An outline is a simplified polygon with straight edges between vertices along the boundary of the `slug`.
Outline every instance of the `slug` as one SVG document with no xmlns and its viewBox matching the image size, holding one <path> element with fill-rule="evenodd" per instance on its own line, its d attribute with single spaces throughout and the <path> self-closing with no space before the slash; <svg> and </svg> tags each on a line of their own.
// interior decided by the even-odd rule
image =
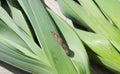
<svg viewBox="0 0 120 74">
<path fill-rule="evenodd" d="M 56 41 L 61 45 L 67 55 L 69 56 L 70 54 L 69 50 L 67 46 L 61 37 L 56 34 L 55 32 L 51 32 Z"/>
</svg>

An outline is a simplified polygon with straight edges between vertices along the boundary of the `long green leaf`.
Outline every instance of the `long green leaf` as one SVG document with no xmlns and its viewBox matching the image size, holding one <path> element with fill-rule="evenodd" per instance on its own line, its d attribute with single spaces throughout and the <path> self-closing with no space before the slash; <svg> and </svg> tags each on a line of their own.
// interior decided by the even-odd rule
<svg viewBox="0 0 120 74">
<path fill-rule="evenodd" d="M 87 16 L 86 12 L 81 5 L 77 4 L 75 1 L 71 0 L 58 0 L 58 3 L 64 15 L 71 19 L 72 19 L 72 21 L 76 22 L 78 24 L 86 27 L 89 28 L 86 24 L 86 20 L 85 22 L 84 19 L 88 20 L 88 14 Z"/>
<path fill-rule="evenodd" d="M 120 13 L 119 15 L 120 11 L 119 9 L 120 7 L 120 1 L 118 0 L 95 0 L 95 1 L 98 5 L 98 7 L 99 5 L 101 9 L 105 14 L 106 12 L 106 14 L 119 29 L 120 29 L 120 23 L 119 18 L 120 20 Z M 108 1 L 109 1 L 109 2 L 108 3 Z"/>
<path fill-rule="evenodd" d="M 90 28 L 94 30 L 92 31 L 95 31 L 97 33 L 102 34 L 108 38 L 111 42 L 117 49 L 119 52 L 120 50 L 120 37 L 119 39 L 120 35 L 120 31 L 115 27 L 107 20 L 99 9 L 93 1 L 94 0 L 79 0 L 79 1 L 84 8 L 87 13 L 89 16 L 88 18 L 90 18 L 88 19 L 92 21 L 90 23 L 88 20 L 87 25 L 89 25 Z"/>
<path fill-rule="evenodd" d="M 24 16 L 23 15 L 20 9 L 20 7 L 17 3 L 16 1 L 12 0 L 7 0 L 7 2 L 11 10 L 12 19 L 13 19 L 16 24 L 17 25 L 21 28 L 32 38 L 33 38 L 32 34 L 31 33 L 30 28 L 27 23 Z"/>
<path fill-rule="evenodd" d="M 21 38 L 13 31 L 2 21 L 0 19 L 0 36 L 7 39 L 12 41 L 15 42 L 15 43 L 20 45 L 26 48 L 29 48 Z"/>
<path fill-rule="evenodd" d="M 100 34 L 97 34 L 83 31 L 76 29 L 75 29 L 78 34 L 84 43 L 90 48 L 92 48 L 90 49 L 104 60 L 99 59 L 101 60 L 100 61 L 106 60 L 105 63 L 102 64 L 109 63 L 111 63 L 111 66 L 110 64 L 106 66 L 111 68 L 114 70 L 115 70 L 119 72 L 120 64 L 119 60 L 120 62 L 120 55 L 116 50 L 107 39 L 108 38 L 106 38 Z"/>
<path fill-rule="evenodd" d="M 40 73 L 45 74 L 51 73 L 50 74 L 54 73 L 54 70 L 45 64 L 40 61 L 30 58 L 20 54 L 20 53 L 13 51 L 13 47 L 12 49 L 1 43 L 0 44 L 0 56 L 1 54 L 0 59 L 1 60 L 5 62 L 7 62 L 7 63 L 19 68 L 29 72 L 31 73 L 42 74 Z M 6 52 L 7 51 L 9 52 Z"/>
<path fill-rule="evenodd" d="M 39 42 L 39 43 L 46 53 L 46 55 L 47 55 L 50 62 L 53 68 L 55 68 L 58 73 L 59 74 L 68 74 L 73 73 L 71 74 L 76 74 L 76 72 L 71 61 L 70 60 L 66 55 L 64 51 L 57 42 L 52 35 L 51 32 L 53 32 L 57 33 L 56 29 L 55 29 L 54 25 L 45 9 L 41 1 L 39 0 L 18 0 L 18 1 L 23 9 L 27 15 L 34 29 Z"/>
<path fill-rule="evenodd" d="M 68 26 L 70 25 L 68 24 L 64 21 L 57 15 L 52 11 L 49 9 L 48 10 L 52 16 L 56 23 L 59 29 L 63 35 L 69 47 L 69 49 L 74 53 L 70 55 L 72 56 L 71 59 L 73 63 L 76 68 L 77 72 L 77 74 L 90 74 L 89 66 L 87 53 L 86 53 L 85 49 L 82 44 L 81 41 L 75 32 L 72 28 L 73 27 Z"/>
<path fill-rule="evenodd" d="M 40 49 L 37 44 L 32 40 L 34 39 L 32 39 L 27 35 L 29 34 L 27 34 L 21 29 L 16 25 L 7 13 L 1 6 L 0 9 L 1 10 L 0 13 L 0 19 L 6 23 L 6 25 L 7 25 L 20 37 L 23 41 L 24 39 L 24 41 L 29 47 L 31 51 L 42 59 L 44 59 L 41 61 L 43 61 L 49 64 L 49 63 L 44 52 L 41 50 Z"/>
<path fill-rule="evenodd" d="M 27 49 L 17 44 L 16 43 L 4 38 L 0 35 L 0 42 L 7 45 L 7 46 L 11 46 L 9 47 L 16 49 L 15 51 L 19 51 L 26 55 L 27 56 L 28 56 L 35 59 L 39 60 L 40 58 L 33 53 L 28 50 L 30 49 Z"/>
</svg>

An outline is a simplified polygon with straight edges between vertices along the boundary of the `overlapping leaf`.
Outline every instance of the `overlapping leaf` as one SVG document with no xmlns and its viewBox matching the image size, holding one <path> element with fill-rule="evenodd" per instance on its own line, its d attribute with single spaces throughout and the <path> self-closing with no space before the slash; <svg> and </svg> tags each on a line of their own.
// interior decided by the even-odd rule
<svg viewBox="0 0 120 74">
<path fill-rule="evenodd" d="M 43 65 L 49 65 L 47 66 L 50 67 L 49 63 L 44 52 L 39 48 L 33 40 L 33 39 L 30 38 L 23 30 L 18 27 L 9 16 L 5 10 L 1 7 L 0 8 L 0 18 L 2 21 L 0 21 L 0 36 L 1 40 L 0 41 L 1 45 L 4 45 L 4 47 L 1 46 L 1 57 L 0 59 L 3 61 L 13 65 L 17 67 L 19 67 L 24 70 L 28 71 L 32 73 L 36 71 L 38 73 L 40 73 L 36 69 L 35 71 L 31 70 L 31 71 L 27 69 L 32 69 L 32 64 L 30 64 L 29 63 L 30 62 L 32 63 L 32 61 L 37 60 L 37 63 L 38 61 L 40 65 L 41 64 L 40 68 L 41 67 L 43 63 Z M 21 64 L 24 63 L 22 64 L 28 63 L 28 64 L 29 66 L 24 68 L 25 65 L 21 65 L 21 66 L 19 65 Z M 21 59 L 22 58 L 27 58 L 29 61 L 29 62 L 24 60 L 21 60 Z M 19 60 L 18 62 L 17 59 L 22 61 L 21 62 L 20 64 Z M 4 21 L 6 23 L 1 22 Z M 10 52 L 12 51 L 15 53 Z M 20 57 L 19 59 L 20 55 L 21 55 L 21 57 L 21 58 Z M 9 58 L 8 56 L 9 54 Z M 16 56 L 17 58 L 15 58 Z M 49 69 L 51 68 L 49 68 L 47 68 Z M 24 55 L 26 56 L 23 56 Z M 32 58 L 34 59 L 31 59 Z M 29 67 L 31 68 L 28 68 Z M 42 72 L 42 69 L 41 70 Z M 52 73 L 52 70 L 51 71 Z"/>
<path fill-rule="evenodd" d="M 95 1 L 103 12 L 106 13 L 106 14 L 116 26 L 120 29 L 120 23 L 119 18 L 120 20 L 120 13 L 119 15 L 120 11 L 119 12 L 120 5 L 120 1 L 118 0 L 95 0 Z M 108 3 L 108 1 L 109 1 L 109 2 Z"/>
<path fill-rule="evenodd" d="M 91 50 L 99 56 L 101 62 L 108 67 L 119 72 L 120 72 L 119 68 L 120 70 L 120 61 L 119 63 L 120 59 L 120 55 L 116 50 L 107 39 L 108 38 L 106 38 L 100 34 L 92 33 L 83 31 L 76 29 L 75 29 L 78 34 L 85 44 L 90 48 L 91 48 Z"/>
<path fill-rule="evenodd" d="M 33 37 L 30 30 L 31 28 L 30 29 L 30 24 L 28 25 L 26 21 L 25 16 L 23 16 L 22 11 L 21 13 L 20 7 L 17 3 L 17 2 L 13 0 L 14 1 L 8 0 L 7 1 L 7 2 L 11 10 L 12 19 L 13 19 L 16 24 L 17 26 L 18 24 L 18 28 L 19 27 L 25 31 L 32 39 Z"/>
<path fill-rule="evenodd" d="M 96 5 L 92 0 L 79 0 L 79 1 L 89 16 L 88 18 L 89 18 L 90 21 L 91 20 L 92 23 L 89 23 L 89 21 L 88 22 L 87 26 L 88 24 L 92 30 L 93 29 L 96 33 L 102 34 L 108 38 L 111 42 L 117 49 L 119 52 L 120 50 L 120 38 L 119 40 L 120 35 L 120 31 L 107 20 L 99 9 Z"/>
<path fill-rule="evenodd" d="M 71 27 L 64 21 L 62 19 L 49 9 L 48 10 L 52 16 L 56 23 L 59 29 L 63 35 L 69 47 L 69 49 L 74 53 L 70 55 L 74 55 L 71 57 L 71 59 L 74 65 L 75 66 L 78 73 L 79 74 L 90 74 L 89 65 L 88 61 L 88 57 L 86 53 L 85 49 L 82 44 L 81 41 L 77 35 L 72 28 L 73 27 Z"/>
<path fill-rule="evenodd" d="M 44 49 L 45 52 L 48 58 L 50 63 L 54 70 L 55 69 L 58 73 L 59 74 L 68 74 L 73 73 L 71 74 L 76 74 L 76 72 L 72 63 L 68 57 L 66 55 L 64 51 L 57 42 L 52 35 L 51 32 L 54 32 L 58 34 L 55 28 L 53 23 L 48 15 L 48 14 L 45 9 L 41 1 L 39 0 L 18 0 L 18 1 L 28 17 L 33 27 L 38 40 L 40 45 L 41 45 L 41 48 Z"/>
</svg>

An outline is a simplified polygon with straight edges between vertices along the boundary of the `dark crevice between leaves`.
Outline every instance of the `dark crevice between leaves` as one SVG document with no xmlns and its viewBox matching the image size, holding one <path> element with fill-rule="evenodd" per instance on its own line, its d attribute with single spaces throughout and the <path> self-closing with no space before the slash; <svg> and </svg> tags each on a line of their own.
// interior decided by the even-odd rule
<svg viewBox="0 0 120 74">
<path fill-rule="evenodd" d="M 85 27 L 78 24 L 74 22 L 73 21 L 73 26 L 78 29 L 86 31 L 87 31 L 89 30 Z"/>
<path fill-rule="evenodd" d="M 95 33 L 92 29 L 89 28 L 82 25 L 82 23 L 79 23 L 79 24 L 73 21 L 71 22 L 73 22 L 73 26 L 78 29 L 81 30 L 90 32 Z"/>
<path fill-rule="evenodd" d="M 77 0 L 72 0 L 74 1 L 80 5 L 81 5 L 79 1 Z"/>
<path fill-rule="evenodd" d="M 11 12 L 9 7 L 6 1 L 7 0 L 2 0 L 1 2 L 2 6 L 6 11 L 9 15 L 10 17 L 11 15 L 11 13 L 9 12 Z"/>
</svg>

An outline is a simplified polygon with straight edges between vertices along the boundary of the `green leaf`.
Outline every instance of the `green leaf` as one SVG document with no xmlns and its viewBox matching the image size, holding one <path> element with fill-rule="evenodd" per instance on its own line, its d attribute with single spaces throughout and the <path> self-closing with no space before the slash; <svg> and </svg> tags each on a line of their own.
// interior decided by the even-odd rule
<svg viewBox="0 0 120 74">
<path fill-rule="evenodd" d="M 46 62 L 48 65 L 49 63 L 44 52 L 43 52 L 33 40 L 34 39 L 32 39 L 27 35 L 29 34 L 27 34 L 16 25 L 7 13 L 1 6 L 0 9 L 1 10 L 0 13 L 0 19 L 5 22 L 8 27 L 12 29 L 10 30 L 13 30 L 18 36 L 19 37 L 29 46 L 29 50 L 31 50 L 34 54 L 38 56 L 42 59 L 44 59 L 42 61 Z M 6 31 L 7 31 L 7 30 L 6 29 Z"/>
<path fill-rule="evenodd" d="M 13 51 L 13 47 L 12 49 L 9 47 L 1 43 L 0 44 L 0 56 L 1 54 L 0 59 L 1 60 L 7 63 L 19 68 L 23 70 L 27 71 L 31 73 L 42 74 L 40 73 L 45 74 L 49 74 L 47 73 L 53 74 L 54 72 L 54 70 L 42 62 L 34 59 L 32 58 L 30 58 L 26 56 L 20 54 L 20 53 Z"/>
<path fill-rule="evenodd" d="M 108 63 L 111 63 L 111 65 L 107 65 L 107 67 L 109 67 L 113 69 L 114 70 L 118 71 L 119 73 L 119 70 L 118 70 L 120 67 L 120 61 L 119 63 L 120 59 L 120 55 L 119 52 L 116 51 L 116 50 L 107 39 L 107 37 L 106 39 L 103 35 L 89 32 L 82 31 L 77 29 L 75 29 L 79 36 L 82 40 L 92 51 L 103 59 L 102 61 L 100 58 L 101 63 L 103 60 L 107 60 L 106 61 L 102 63 L 105 65 Z"/>
<path fill-rule="evenodd" d="M 70 24 L 68 24 L 64 21 L 57 15 L 52 11 L 49 9 L 48 10 L 56 23 L 56 24 L 63 35 L 69 47 L 69 49 L 74 53 L 72 54 L 71 52 L 71 59 L 77 71 L 77 74 L 90 74 L 89 65 L 88 61 L 88 57 L 85 49 L 81 42 L 81 41 L 74 30 L 73 29 L 73 28 L 68 25 Z"/>
<path fill-rule="evenodd" d="M 29 48 L 21 38 L 12 30 L 2 21 L 0 19 L 0 36 L 4 38 L 12 41 L 16 43 L 17 44 L 18 44 L 26 48 Z"/>
<path fill-rule="evenodd" d="M 68 57 L 66 55 L 64 51 L 57 42 L 52 35 L 51 32 L 53 32 L 57 33 L 56 29 L 48 14 L 41 1 L 39 0 L 18 0 L 18 1 L 23 9 L 27 15 L 35 31 L 35 33 L 39 42 L 39 43 L 41 46 L 41 47 L 45 52 L 48 58 L 51 65 L 58 73 L 59 74 L 68 74 L 73 73 L 71 74 L 76 74 L 76 72 L 72 63 Z"/>
<path fill-rule="evenodd" d="M 0 42 L 6 45 L 11 47 L 12 48 L 17 49 L 15 51 L 19 52 L 17 51 L 19 51 L 23 53 L 25 55 L 35 59 L 39 60 L 40 58 L 30 51 L 28 50 L 30 49 L 27 49 L 19 45 L 14 42 L 11 41 L 7 39 L 2 37 L 1 35 L 0 38 Z"/>
<path fill-rule="evenodd" d="M 94 31 L 97 33 L 101 34 L 105 36 L 106 36 L 106 38 L 110 40 L 112 44 L 116 47 L 119 52 L 120 50 L 120 37 L 119 39 L 120 35 L 120 31 L 114 26 L 112 26 L 114 25 L 110 23 L 105 17 L 96 5 L 92 0 L 79 0 L 79 1 L 89 16 L 88 17 L 91 22 L 87 21 L 89 22 L 86 21 L 88 26 Z"/>
<path fill-rule="evenodd" d="M 88 20 L 89 22 L 88 18 L 89 19 L 87 14 L 83 7 L 75 2 L 76 1 L 70 0 L 58 0 L 58 3 L 60 7 L 62 12 L 64 12 L 62 13 L 73 21 L 80 25 L 84 26 L 88 28 L 89 28 L 88 25 L 87 25 L 85 20 L 84 19 Z"/>
<path fill-rule="evenodd" d="M 29 27 L 25 19 L 25 15 L 24 17 L 23 14 L 20 9 L 20 7 L 16 1 L 11 0 L 7 0 L 7 2 L 11 10 L 12 19 L 13 19 L 17 26 L 24 30 L 32 39 L 33 37 L 30 30 L 30 24 Z"/>
<path fill-rule="evenodd" d="M 106 13 L 106 14 L 116 26 L 120 29 L 120 23 L 119 18 L 120 20 L 120 13 L 119 15 L 120 11 L 119 9 L 120 7 L 120 1 L 118 0 L 95 0 L 95 1 L 103 12 Z M 109 1 L 109 2 L 108 3 L 108 1 Z"/>
<path fill-rule="evenodd" d="M 3 28 L 0 29 L 4 31 L 2 33 L 3 35 L 1 36 L 9 38 L 7 39 L 12 41 L 11 35 L 10 34 L 13 33 L 12 35 L 14 36 L 18 35 L 18 37 L 23 40 L 23 44 L 25 42 L 26 45 L 27 43 L 28 50 L 32 52 L 32 53 L 36 55 L 43 60 L 40 61 L 42 61 L 49 65 L 49 63 L 44 52 L 37 46 L 39 45 L 35 45 L 37 44 L 32 40 L 34 39 L 32 39 L 22 30 L 18 27 L 16 25 L 6 12 L 7 11 L 3 11 L 5 10 L 1 7 L 0 8 L 1 12 L 0 10 L 0 16 L 1 20 L 5 22 L 6 24 L 4 25 L 6 25 L 10 28 L 6 28 L 11 31 L 10 32 L 6 32 L 7 31 L 4 27 L 2 23 L 1 26 L 3 26 Z M 17 42 L 17 40 L 15 41 L 14 40 L 13 38 L 13 40 L 14 42 Z M 8 33 L 8 35 L 10 38 L 7 37 L 7 35 Z M 5 32 L 7 33 L 6 35 Z M 14 38 L 15 38 L 16 37 L 12 37 Z M 15 32 L 15 35 L 14 34 Z"/>
</svg>

